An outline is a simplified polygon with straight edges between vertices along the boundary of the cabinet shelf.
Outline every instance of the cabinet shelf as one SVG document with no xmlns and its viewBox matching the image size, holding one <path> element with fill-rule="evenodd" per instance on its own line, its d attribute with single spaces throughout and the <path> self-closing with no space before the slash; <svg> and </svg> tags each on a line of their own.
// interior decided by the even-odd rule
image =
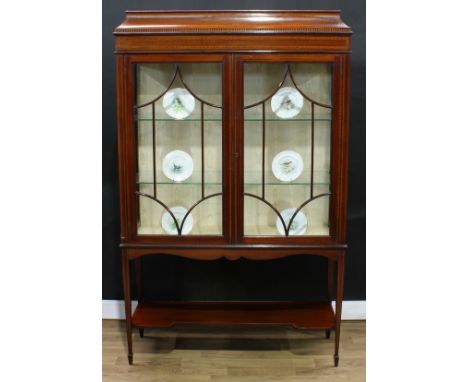
<svg viewBox="0 0 468 382">
<path fill-rule="evenodd" d="M 158 175 L 157 185 L 170 186 L 180 186 L 201 185 L 201 171 L 194 171 L 192 176 L 188 180 L 181 182 L 174 182 L 162 175 Z M 265 186 L 310 186 L 310 182 L 309 178 L 305 179 L 301 175 L 301 179 L 290 182 L 282 182 L 276 179 L 271 179 L 269 176 L 265 181 Z M 222 186 L 222 175 L 220 171 L 205 171 L 205 186 Z M 316 170 L 314 173 L 314 186 L 329 186 L 329 171 Z M 261 172 L 252 171 L 251 173 L 246 172 L 246 176 L 248 179 L 243 181 L 245 186 L 262 186 L 261 176 Z M 153 185 L 153 173 L 144 172 L 137 175 L 137 185 Z"/>
<path fill-rule="evenodd" d="M 305 186 L 310 187 L 310 182 L 293 182 L 289 183 L 285 182 L 284 183 L 276 182 L 265 182 L 265 186 Z M 167 181 L 169 182 L 157 182 L 157 185 L 168 186 L 180 186 L 201 185 L 201 181 L 187 182 L 173 182 Z M 208 182 L 204 181 L 205 186 L 220 186 L 223 184 L 221 181 L 217 182 Z M 263 184 L 260 182 L 244 182 L 244 186 L 260 186 Z M 152 185 L 155 183 L 151 181 L 141 181 L 136 183 L 139 185 Z M 314 182 L 313 185 L 316 186 L 328 186 L 330 182 Z"/>
<path fill-rule="evenodd" d="M 179 324 L 211 324 L 228 325 L 255 324 L 288 325 L 298 329 L 312 329 L 327 330 L 335 328 L 335 315 L 331 303 L 327 302 L 259 302 L 255 301 L 241 302 L 147 302 L 139 303 L 132 317 L 132 325 L 141 328 L 160 328 L 169 327 Z"/>
<path fill-rule="evenodd" d="M 288 119 L 270 118 L 266 118 L 265 121 L 268 122 L 280 122 L 284 123 L 299 122 L 311 122 L 311 118 L 296 118 Z M 200 118 L 195 118 L 179 119 L 181 120 L 170 118 L 156 118 L 154 122 L 175 122 L 179 123 L 196 122 L 200 122 Z M 153 118 L 149 117 L 137 117 L 135 121 L 142 122 L 151 122 Z M 204 118 L 204 122 L 221 122 L 224 121 L 220 118 Z M 262 122 L 262 118 L 245 118 L 243 122 Z M 314 121 L 317 122 L 331 122 L 331 118 L 315 118 Z"/>
</svg>

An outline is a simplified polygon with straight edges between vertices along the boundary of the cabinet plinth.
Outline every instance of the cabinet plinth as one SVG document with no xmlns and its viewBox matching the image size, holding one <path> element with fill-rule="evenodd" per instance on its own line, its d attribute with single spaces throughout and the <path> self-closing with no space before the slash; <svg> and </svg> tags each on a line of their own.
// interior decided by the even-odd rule
<svg viewBox="0 0 468 382">
<path fill-rule="evenodd" d="M 341 20 L 339 11 L 127 11 L 125 20 L 115 29 L 118 126 L 118 147 L 122 262 L 129 363 L 133 363 L 132 328 L 139 328 L 142 337 L 146 328 L 161 328 L 181 324 L 246 325 L 286 325 L 305 330 L 324 330 L 327 338 L 335 331 L 334 363 L 337 367 L 343 292 L 346 231 L 348 146 L 349 60 L 352 30 Z M 328 301 L 148 302 L 143 294 L 142 257 L 156 253 L 205 260 L 248 258 L 254 260 L 267 260 L 296 255 L 324 256 L 328 259 Z M 130 262 L 135 262 L 138 305 L 132 316 Z M 336 303 L 335 312 L 330 304 L 334 299 Z"/>
</svg>

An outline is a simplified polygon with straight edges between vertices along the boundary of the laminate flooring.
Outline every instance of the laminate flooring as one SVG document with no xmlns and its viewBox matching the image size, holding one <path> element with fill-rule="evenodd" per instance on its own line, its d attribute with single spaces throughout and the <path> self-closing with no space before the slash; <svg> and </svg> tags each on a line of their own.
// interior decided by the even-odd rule
<svg viewBox="0 0 468 382">
<path fill-rule="evenodd" d="M 134 363 L 131 367 L 127 361 L 125 325 L 123 320 L 103 320 L 103 382 L 110 382 L 210 382 L 319 382 L 357 382 L 365 381 L 365 321 L 343 321 L 340 348 L 340 365 L 336 369 L 333 365 L 334 332 L 327 341 L 324 331 L 299 331 L 284 327 L 267 327 L 177 326 L 171 329 L 157 329 L 145 330 L 145 337 L 140 339 L 137 328 L 133 331 L 134 347 Z"/>
</svg>

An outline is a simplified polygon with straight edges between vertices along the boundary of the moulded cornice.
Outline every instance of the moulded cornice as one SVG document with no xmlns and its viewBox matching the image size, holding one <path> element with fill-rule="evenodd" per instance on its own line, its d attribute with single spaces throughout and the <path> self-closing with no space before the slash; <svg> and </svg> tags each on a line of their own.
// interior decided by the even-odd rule
<svg viewBox="0 0 468 382">
<path fill-rule="evenodd" d="M 340 11 L 282 11 L 258 10 L 256 11 L 127 11 L 125 20 L 114 31 L 114 35 L 165 34 L 242 34 L 285 33 L 352 34 L 351 29 L 341 20 Z"/>
</svg>

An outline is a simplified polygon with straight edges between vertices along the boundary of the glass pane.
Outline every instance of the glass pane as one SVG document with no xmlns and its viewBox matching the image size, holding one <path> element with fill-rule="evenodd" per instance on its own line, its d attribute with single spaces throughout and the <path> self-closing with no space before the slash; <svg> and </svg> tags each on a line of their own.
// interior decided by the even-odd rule
<svg viewBox="0 0 468 382">
<path fill-rule="evenodd" d="M 323 63 L 298 63 L 294 64 L 274 63 L 245 63 L 244 68 L 244 236 L 292 236 L 296 235 L 325 236 L 329 235 L 330 171 L 331 103 L 331 65 Z"/>
<path fill-rule="evenodd" d="M 167 235 L 222 235 L 222 107 L 222 63 L 146 63 L 136 65 L 136 120 L 137 164 L 138 234 Z"/>
</svg>

